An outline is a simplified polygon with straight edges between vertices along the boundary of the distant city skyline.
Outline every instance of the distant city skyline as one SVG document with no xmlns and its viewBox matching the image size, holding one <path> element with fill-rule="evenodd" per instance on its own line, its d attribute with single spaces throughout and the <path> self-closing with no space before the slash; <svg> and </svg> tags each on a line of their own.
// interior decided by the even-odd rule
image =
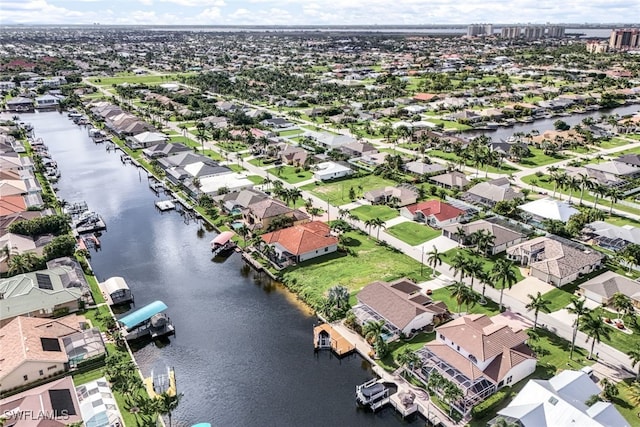
<svg viewBox="0 0 640 427">
<path fill-rule="evenodd" d="M 570 0 L 562 2 L 555 0 L 468 0 L 464 2 L 447 0 L 198 0 L 0 0 L 0 24 L 70 24 L 135 25 L 406 25 L 493 23 L 505 24 L 524 23 L 612 23 L 635 17 L 640 9 L 640 0 L 593 0 L 589 2 Z"/>
</svg>

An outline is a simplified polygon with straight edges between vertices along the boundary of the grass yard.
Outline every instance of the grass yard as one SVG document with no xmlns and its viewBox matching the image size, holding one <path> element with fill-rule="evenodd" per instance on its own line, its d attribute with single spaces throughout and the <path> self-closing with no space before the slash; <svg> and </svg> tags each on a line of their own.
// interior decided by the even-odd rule
<svg viewBox="0 0 640 427">
<path fill-rule="evenodd" d="M 630 385 L 632 381 L 630 378 L 626 380 L 617 383 L 619 395 L 613 398 L 612 402 L 616 408 L 631 426 L 638 425 L 640 422 L 639 413 L 638 408 L 630 403 Z"/>
<path fill-rule="evenodd" d="M 603 337 L 602 342 L 607 344 L 614 348 L 615 348 L 624 353 L 626 353 L 640 344 L 640 325 L 635 325 L 627 315 L 624 319 L 625 326 L 630 329 L 633 333 L 629 334 L 623 332 L 614 327 L 608 327 L 610 334 L 609 338 Z M 618 314 L 614 312 L 609 311 L 602 308 L 599 308 L 594 311 L 601 317 L 618 318 Z"/>
<path fill-rule="evenodd" d="M 278 136 L 283 137 L 295 136 L 304 133 L 304 130 L 300 129 L 292 129 L 290 130 L 282 131 L 278 132 Z"/>
<path fill-rule="evenodd" d="M 614 137 L 607 140 L 602 140 L 600 144 L 600 148 L 606 149 L 613 148 L 626 145 L 632 143 L 628 141 L 620 138 Z"/>
<path fill-rule="evenodd" d="M 629 225 L 631 226 L 640 228 L 640 222 L 629 218 L 618 216 L 614 214 L 609 216 L 605 218 L 605 222 L 618 226 L 622 226 Z"/>
<path fill-rule="evenodd" d="M 73 379 L 74 386 L 78 386 L 98 379 L 104 376 L 104 372 L 103 368 L 99 368 L 86 372 L 72 375 Z"/>
<path fill-rule="evenodd" d="M 389 343 L 389 354 L 384 358 L 376 362 L 386 370 L 390 372 L 394 371 L 399 367 L 396 361 L 398 354 L 405 348 L 409 348 L 413 351 L 416 351 L 422 348 L 425 344 L 434 340 L 435 338 L 435 332 L 423 332 L 418 334 L 410 340 L 404 340 L 400 339 L 393 342 Z"/>
<path fill-rule="evenodd" d="M 519 171 L 520 170 L 505 163 L 503 163 L 500 168 L 492 166 L 481 167 L 479 171 L 479 175 L 481 178 L 485 171 L 492 173 L 505 173 L 507 174 Z M 459 156 L 452 152 L 446 152 L 439 150 L 432 149 L 425 153 L 429 156 L 433 156 L 456 163 L 460 162 L 459 161 Z M 466 160 L 466 166 L 476 169 L 474 165 L 470 161 Z"/>
<path fill-rule="evenodd" d="M 313 177 L 313 171 L 306 171 L 302 168 L 291 166 L 285 165 L 287 166 L 277 166 L 269 170 L 270 173 L 283 180 L 291 184 L 294 184 L 314 178 Z"/>
<path fill-rule="evenodd" d="M 565 307 L 571 303 L 571 299 L 574 295 L 575 291 L 578 289 L 579 285 L 603 273 L 604 269 L 601 269 L 583 276 L 573 282 L 570 283 L 559 288 L 555 288 L 544 294 L 544 298 L 549 301 L 550 301 L 549 308 L 551 312 L 559 310 Z"/>
<path fill-rule="evenodd" d="M 94 275 L 90 275 L 84 274 L 85 278 L 88 283 L 90 287 L 91 291 L 95 304 L 105 303 L 105 299 L 100 289 L 96 278 Z"/>
<path fill-rule="evenodd" d="M 363 177 L 351 178 L 324 183 L 317 183 L 305 185 L 301 190 L 309 191 L 318 197 L 326 201 L 327 200 L 332 204 L 338 206 L 352 202 L 349 196 L 350 188 L 354 188 L 356 198 L 361 198 L 367 191 L 387 186 L 396 186 L 397 182 L 374 175 L 368 175 Z"/>
<path fill-rule="evenodd" d="M 491 271 L 497 259 L 502 257 L 502 255 L 497 255 L 489 257 L 489 258 L 476 255 L 470 249 L 466 248 L 465 249 L 453 248 L 443 254 L 443 258 L 442 259 L 443 263 L 450 265 L 452 264 L 452 260 L 454 256 L 457 252 L 460 252 L 468 258 L 472 258 L 480 260 L 482 262 L 484 271 L 489 272 Z M 515 273 L 517 281 L 518 282 L 524 279 L 518 267 L 514 265 L 513 269 Z"/>
<path fill-rule="evenodd" d="M 424 266 L 423 277 L 420 276 L 421 264 L 417 261 L 389 247 L 377 244 L 375 240 L 366 236 L 360 232 L 351 231 L 344 234 L 344 246 L 349 252 L 338 252 L 300 263 L 283 271 L 284 283 L 294 291 L 311 306 L 318 307 L 323 300 L 328 289 L 338 284 L 346 287 L 351 291 L 358 291 L 363 287 L 376 280 L 391 281 L 404 277 L 409 277 L 419 282 L 427 279 L 431 274 L 430 268 Z"/>
<path fill-rule="evenodd" d="M 193 148 L 194 147 L 200 147 L 200 144 L 195 142 L 194 140 L 184 136 L 178 135 L 176 136 L 170 136 L 169 141 L 172 142 L 177 142 Z"/>
<path fill-rule="evenodd" d="M 560 154 L 553 155 L 553 156 L 544 154 L 543 150 L 533 147 L 529 147 L 532 156 L 523 158 L 518 164 L 526 167 L 536 167 L 554 163 L 571 158 L 571 156 Z"/>
<path fill-rule="evenodd" d="M 420 224 L 411 221 L 407 221 L 395 225 L 386 229 L 387 233 L 397 238 L 410 245 L 415 246 L 435 238 L 441 235 L 441 231 L 433 229 L 427 225 Z"/>
<path fill-rule="evenodd" d="M 137 84 L 157 85 L 172 82 L 177 79 L 179 75 L 185 76 L 194 73 L 187 73 L 183 74 L 155 75 L 140 75 L 132 74 L 113 77 L 93 77 L 88 80 L 93 84 L 97 84 L 101 86 L 110 86 L 114 84 L 116 85 L 124 83 Z"/>
<path fill-rule="evenodd" d="M 225 151 L 232 152 L 237 152 L 246 150 L 248 147 L 245 143 L 236 141 L 222 141 L 217 143 L 218 147 Z"/>
<path fill-rule="evenodd" d="M 256 175 L 250 175 L 246 177 L 252 182 L 257 185 L 261 184 L 264 182 L 264 178 L 260 176 Z"/>
<path fill-rule="evenodd" d="M 385 221 L 395 218 L 399 215 L 398 211 L 385 205 L 364 205 L 357 208 L 351 210 L 350 212 L 358 216 L 361 221 L 366 221 L 375 218 L 379 218 Z"/>
<path fill-rule="evenodd" d="M 469 314 L 485 314 L 488 316 L 492 316 L 500 313 L 498 304 L 488 299 L 486 305 L 477 304 L 467 307 L 465 304 L 460 307 L 461 312 L 465 312 Z M 435 301 L 440 301 L 444 302 L 452 313 L 458 313 L 458 303 L 451 295 L 450 287 L 443 287 L 445 288 L 435 289 L 430 297 Z"/>
<path fill-rule="evenodd" d="M 454 129 L 462 131 L 464 131 L 472 129 L 472 126 L 467 125 L 458 123 L 459 122 L 452 121 L 448 121 L 440 119 L 432 118 L 430 118 L 426 120 L 435 124 L 440 124 L 444 125 L 444 129 Z"/>
</svg>

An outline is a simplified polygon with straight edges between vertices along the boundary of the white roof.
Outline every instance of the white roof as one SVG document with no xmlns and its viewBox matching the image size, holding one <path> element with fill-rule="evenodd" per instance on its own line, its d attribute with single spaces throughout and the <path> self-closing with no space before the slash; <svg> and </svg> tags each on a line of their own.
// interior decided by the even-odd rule
<svg viewBox="0 0 640 427">
<path fill-rule="evenodd" d="M 241 189 L 253 188 L 254 183 L 243 174 L 239 173 L 230 173 L 226 174 L 200 178 L 200 190 L 204 193 L 216 193 L 220 188 L 225 187 L 232 191 L 237 191 Z"/>
<path fill-rule="evenodd" d="M 125 280 L 121 277 L 111 277 L 102 283 L 102 287 L 103 287 L 105 292 L 110 295 L 114 292 L 121 290 L 128 290 L 129 288 Z"/>
<path fill-rule="evenodd" d="M 579 211 L 566 202 L 557 200 L 550 198 L 543 198 L 519 206 L 520 209 L 540 217 L 547 219 L 557 220 L 565 222 L 573 215 L 580 212 Z"/>
<path fill-rule="evenodd" d="M 600 393 L 600 388 L 591 380 L 589 376 L 579 371 L 565 370 L 549 380 L 530 380 L 506 408 L 498 411 L 499 415 L 507 416 L 519 419 L 523 427 L 612 427 L 628 427 L 630 426 L 610 402 L 599 402 L 589 407 L 584 404 L 592 395 Z"/>
<path fill-rule="evenodd" d="M 325 162 L 317 164 L 317 169 L 316 174 L 320 175 L 324 175 L 338 173 L 347 171 L 351 171 L 351 168 L 347 167 L 335 162 Z"/>
<path fill-rule="evenodd" d="M 141 143 L 158 142 L 162 142 L 167 140 L 168 136 L 162 133 L 156 132 L 150 132 L 146 131 L 136 135 L 133 137 L 137 142 Z"/>
</svg>

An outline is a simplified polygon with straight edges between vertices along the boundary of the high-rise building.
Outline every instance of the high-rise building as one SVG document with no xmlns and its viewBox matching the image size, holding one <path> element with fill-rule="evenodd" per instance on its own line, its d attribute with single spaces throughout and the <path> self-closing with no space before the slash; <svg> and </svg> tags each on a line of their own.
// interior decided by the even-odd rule
<svg viewBox="0 0 640 427">
<path fill-rule="evenodd" d="M 488 36 L 493 34 L 493 24 L 473 24 L 468 26 L 467 31 L 467 36 L 469 37 Z"/>
<path fill-rule="evenodd" d="M 603 40 L 591 40 L 586 43 L 586 49 L 588 53 L 596 54 L 603 53 L 607 52 L 609 47 L 607 42 Z"/>
<path fill-rule="evenodd" d="M 550 25 L 552 26 L 547 26 L 547 37 L 552 38 L 564 38 L 565 36 L 565 28 L 564 26 L 554 25 Z"/>
<path fill-rule="evenodd" d="M 613 30 L 610 37 L 609 42 L 609 47 L 612 49 L 620 50 L 637 48 L 640 47 L 640 29 L 636 28 L 631 29 L 623 29 Z"/>
<path fill-rule="evenodd" d="M 529 25 L 524 28 L 524 36 L 525 40 L 537 40 L 543 38 L 545 33 L 545 27 L 541 26 L 531 26 Z"/>
<path fill-rule="evenodd" d="M 512 26 L 510 27 L 503 27 L 501 30 L 501 37 L 511 39 L 519 38 L 520 36 L 520 27 L 516 26 Z"/>
</svg>

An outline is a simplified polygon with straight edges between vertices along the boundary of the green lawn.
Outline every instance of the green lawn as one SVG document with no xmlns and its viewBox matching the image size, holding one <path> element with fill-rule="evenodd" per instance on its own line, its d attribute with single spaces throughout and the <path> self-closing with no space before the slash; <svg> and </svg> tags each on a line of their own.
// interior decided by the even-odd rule
<svg viewBox="0 0 640 427">
<path fill-rule="evenodd" d="M 184 136 L 178 135 L 174 135 L 176 136 L 170 136 L 169 141 L 172 142 L 177 142 L 193 148 L 194 147 L 199 147 L 202 145 L 198 143 L 197 144 L 194 140 Z"/>
<path fill-rule="evenodd" d="M 419 282 L 430 278 L 431 270 L 425 266 L 421 277 L 421 264 L 417 261 L 392 248 L 377 244 L 375 240 L 359 232 L 352 231 L 343 234 L 344 246 L 350 253 L 340 252 L 334 253 L 304 262 L 283 271 L 283 278 L 285 283 L 310 305 L 317 307 L 321 302 L 326 292 L 329 288 L 338 284 L 345 286 L 352 291 L 357 291 L 368 284 L 377 280 L 390 281 L 407 276 Z"/>
<path fill-rule="evenodd" d="M 625 145 L 630 144 L 630 142 L 623 139 L 614 137 L 615 138 L 611 138 L 608 140 L 602 140 L 600 144 L 600 148 L 606 149 L 613 148 Z"/>
<path fill-rule="evenodd" d="M 466 312 L 470 314 L 485 314 L 489 316 L 492 316 L 500 313 L 498 304 L 488 299 L 486 305 L 476 304 L 468 307 L 464 305 L 460 308 L 461 312 Z M 452 313 L 457 313 L 458 309 L 458 304 L 455 299 L 451 295 L 450 287 L 445 287 L 433 291 L 432 295 L 430 297 L 435 301 L 443 301 Z"/>
<path fill-rule="evenodd" d="M 264 178 L 260 176 L 256 175 L 250 175 L 246 177 L 252 182 L 257 185 L 261 184 L 264 182 Z"/>
<path fill-rule="evenodd" d="M 404 340 L 400 339 L 393 342 L 389 343 L 389 354 L 384 358 L 376 362 L 387 371 L 392 372 L 399 367 L 396 362 L 396 359 L 399 353 L 405 348 L 409 348 L 413 351 L 416 351 L 422 348 L 425 344 L 434 340 L 435 338 L 435 332 L 425 333 L 427 332 L 418 333 L 412 340 Z"/>
<path fill-rule="evenodd" d="M 564 160 L 569 159 L 571 156 L 560 154 L 553 155 L 553 156 L 544 154 L 543 150 L 533 147 L 529 147 L 532 156 L 523 158 L 518 164 L 527 167 L 536 167 L 554 163 Z"/>
<path fill-rule="evenodd" d="M 638 416 L 639 411 L 638 408 L 630 403 L 630 385 L 632 381 L 631 379 L 626 379 L 628 380 L 618 382 L 617 387 L 619 392 L 618 396 L 613 398 L 612 402 L 616 408 L 631 426 L 637 425 L 640 423 L 640 419 Z"/>
<path fill-rule="evenodd" d="M 607 328 L 610 330 L 610 334 L 609 338 L 603 337 L 601 341 L 615 348 L 624 353 L 626 353 L 640 344 L 640 326 L 636 325 L 630 320 L 628 316 L 625 316 L 624 320 L 625 326 L 633 332 L 631 335 L 618 330 L 614 327 Z M 612 312 L 598 307 L 595 312 L 601 317 L 616 318 L 618 317 L 617 313 Z"/>
<path fill-rule="evenodd" d="M 427 225 L 420 224 L 411 221 L 407 221 L 395 225 L 386 229 L 387 233 L 397 238 L 410 245 L 415 246 L 437 237 L 441 235 L 441 231 L 433 229 Z"/>
<path fill-rule="evenodd" d="M 93 77 L 88 80 L 93 84 L 97 84 L 103 86 L 110 86 L 114 84 L 116 85 L 124 83 L 139 84 L 156 85 L 173 82 L 181 75 L 186 76 L 194 73 L 186 73 L 182 74 L 156 75 L 138 75 L 132 74 L 113 77 Z"/>
<path fill-rule="evenodd" d="M 585 275 L 570 283 L 559 288 L 552 289 L 544 295 L 544 299 L 550 301 L 549 310 L 553 312 L 561 309 L 572 303 L 570 302 L 575 292 L 581 284 L 603 273 L 605 271 L 601 269 Z"/>
<path fill-rule="evenodd" d="M 74 384 L 76 387 L 83 384 L 96 380 L 104 376 L 104 372 L 103 368 L 99 368 L 84 373 L 72 375 Z"/>
<path fill-rule="evenodd" d="M 395 218 L 400 215 L 397 210 L 392 208 L 385 205 L 364 205 L 357 208 L 351 210 L 350 212 L 358 216 L 359 219 L 363 221 L 370 220 L 375 218 L 379 218 L 386 222 L 391 219 Z"/>
<path fill-rule="evenodd" d="M 231 152 L 235 152 L 242 151 L 246 150 L 248 147 L 245 143 L 236 141 L 222 141 L 217 143 L 218 147 L 225 151 Z"/>
<path fill-rule="evenodd" d="M 105 299 L 99 287 L 96 277 L 92 275 L 84 274 L 85 278 L 89 284 L 94 301 L 97 304 L 104 303 Z"/>
<path fill-rule="evenodd" d="M 486 171 L 493 173 L 512 173 L 520 170 L 507 164 L 503 163 L 499 169 L 493 166 L 481 167 L 479 171 L 480 177 Z M 433 156 L 456 163 L 459 161 L 459 156 L 452 152 L 446 152 L 439 150 L 429 150 L 427 153 L 428 156 Z M 475 165 L 473 165 L 470 161 L 466 161 L 466 165 L 475 169 Z"/>
<path fill-rule="evenodd" d="M 295 136 L 304 133 L 304 130 L 300 129 L 294 129 L 290 130 L 282 131 L 278 132 L 278 136 L 283 137 Z"/>
<path fill-rule="evenodd" d="M 472 252 L 472 250 L 468 248 L 461 249 L 453 248 L 443 254 L 442 261 L 447 264 L 452 265 L 452 259 L 457 252 L 461 252 L 468 258 L 473 258 L 478 259 L 482 262 L 484 271 L 490 272 L 494 265 L 497 259 L 503 257 L 503 255 L 495 255 L 488 258 L 486 257 L 479 256 Z M 514 266 L 513 268 L 518 282 L 524 279 L 518 267 Z"/>
<path fill-rule="evenodd" d="M 396 186 L 397 182 L 374 175 L 368 175 L 362 177 L 352 178 L 324 183 L 317 183 L 305 185 L 301 190 L 309 191 L 318 197 L 324 200 L 328 200 L 332 204 L 338 206 L 352 202 L 349 196 L 350 188 L 354 188 L 356 198 L 362 198 L 364 193 L 370 190 L 380 188 L 387 186 Z"/>
<path fill-rule="evenodd" d="M 435 124 L 440 124 L 444 125 L 444 129 L 454 129 L 462 131 L 468 130 L 472 129 L 472 127 L 468 125 L 457 123 L 459 122 L 452 121 L 448 121 L 440 119 L 432 118 L 430 118 L 426 120 Z"/>
<path fill-rule="evenodd" d="M 618 226 L 622 226 L 629 225 L 635 227 L 639 227 L 640 229 L 640 222 L 629 218 L 619 216 L 614 214 L 609 216 L 605 219 L 605 222 Z"/>
<path fill-rule="evenodd" d="M 268 171 L 275 176 L 291 184 L 295 184 L 304 181 L 308 180 L 313 178 L 313 171 L 306 171 L 302 168 L 291 166 L 285 165 L 287 166 L 277 166 L 274 168 L 272 168 Z"/>
</svg>

